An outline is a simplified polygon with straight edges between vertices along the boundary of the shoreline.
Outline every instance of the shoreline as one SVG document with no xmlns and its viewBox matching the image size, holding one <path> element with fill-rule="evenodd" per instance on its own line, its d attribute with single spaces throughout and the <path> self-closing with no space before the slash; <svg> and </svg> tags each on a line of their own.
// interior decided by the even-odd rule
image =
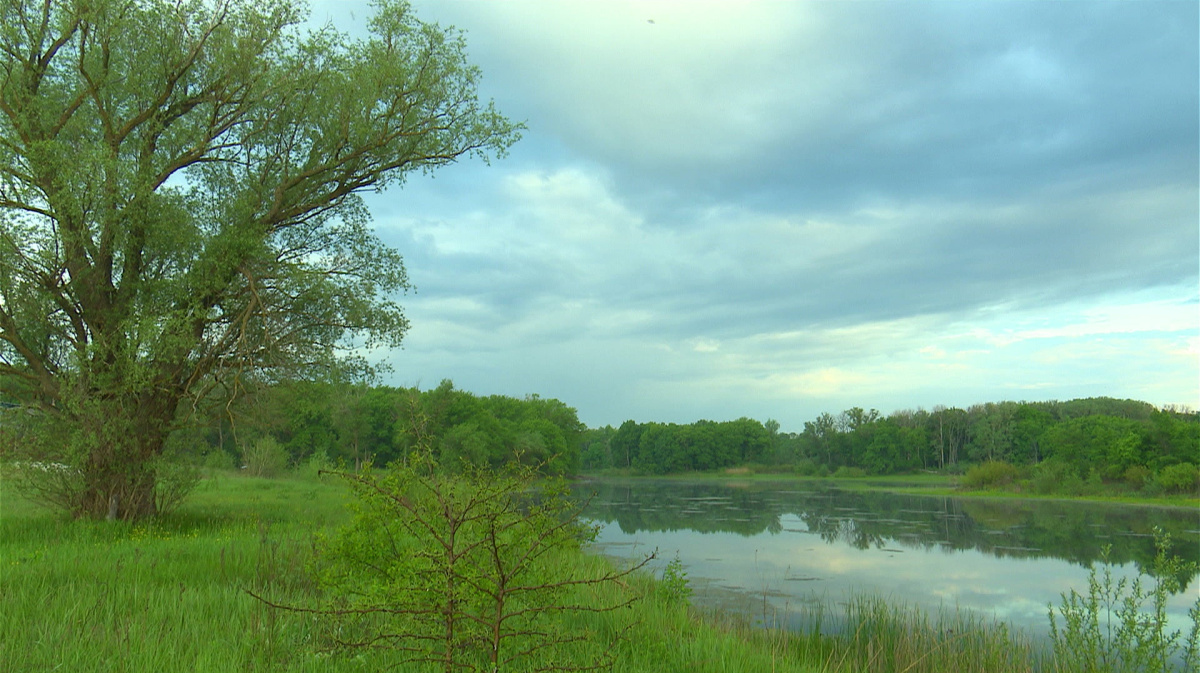
<svg viewBox="0 0 1200 673">
<path fill-rule="evenodd" d="M 1075 502 L 1180 509 L 1200 509 L 1200 496 L 1179 496 L 1157 497 L 1121 495 L 1075 496 L 1060 494 L 1042 494 L 992 490 L 959 490 L 954 486 L 957 476 L 928 474 L 871 476 L 855 478 L 816 477 L 782 473 L 744 473 L 698 472 L 657 475 L 592 472 L 577 474 L 572 480 L 577 482 L 596 481 L 650 481 L 657 480 L 687 482 L 725 482 L 734 486 L 752 483 L 814 483 L 834 486 L 843 490 L 858 491 L 877 491 L 905 495 L 975 499 L 1004 499 Z"/>
</svg>

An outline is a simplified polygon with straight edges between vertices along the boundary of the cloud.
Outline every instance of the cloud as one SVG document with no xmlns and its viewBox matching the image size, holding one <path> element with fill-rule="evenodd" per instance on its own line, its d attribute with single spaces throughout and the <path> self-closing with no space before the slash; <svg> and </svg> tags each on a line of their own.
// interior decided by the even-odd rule
<svg viewBox="0 0 1200 673">
<path fill-rule="evenodd" d="M 1030 397 L 1123 396 L 1196 405 L 1200 392 L 1197 300 L 1200 205 L 1200 11 L 1194 3 L 633 3 L 417 3 L 418 16 L 465 28 L 471 57 L 484 69 L 483 93 L 530 129 L 509 158 L 490 167 L 457 165 L 368 200 L 381 236 L 402 251 L 419 292 L 402 300 L 414 324 L 405 350 L 394 358 L 399 383 L 450 378 L 481 393 L 543 393 L 576 405 L 587 423 L 774 416 L 794 430 L 820 412 L 856 406 L 890 409 Z M 341 22 L 351 6 L 360 24 L 366 3 L 339 3 L 333 20 Z M 316 12 L 334 13 L 330 2 L 316 2 Z"/>
<path fill-rule="evenodd" d="M 1118 339 L 1123 334 L 1153 332 L 1177 339 L 1197 322 L 1193 305 L 1179 302 L 1177 280 L 1191 272 L 1180 262 L 1172 273 L 1167 247 L 1194 247 L 1185 231 L 1173 246 L 1151 237 L 1119 238 L 1123 219 L 1133 213 L 1164 214 L 1153 205 L 1172 200 L 1154 192 L 1114 195 L 1106 205 L 1059 200 L 985 210 L 935 204 L 858 211 L 823 219 L 788 218 L 736 208 L 709 209 L 688 229 L 656 226 L 642 211 L 624 201 L 604 172 L 569 166 L 555 171 L 514 171 L 501 174 L 486 210 L 468 209 L 455 219 L 392 218 L 382 224 L 414 246 L 407 259 L 421 291 L 407 302 L 414 325 L 404 358 L 435 353 L 449 376 L 480 386 L 488 378 L 528 387 L 513 394 L 538 391 L 609 409 L 606 422 L 619 423 L 619 416 L 688 421 L 698 417 L 783 416 L 794 428 L 819 411 L 865 405 L 892 409 L 943 402 L 963 404 L 1006 396 L 1028 397 L 1032 390 L 1067 398 L 1071 378 L 1042 370 L 1051 360 L 1096 394 L 1112 394 L 1136 378 L 1127 366 L 1107 366 L 1108 361 L 1140 362 L 1150 371 L 1164 371 L 1164 363 L 1196 367 L 1171 355 L 1187 346 L 1158 344 L 1146 355 L 1129 355 L 1143 346 Z M 1084 358 L 1078 350 L 1070 368 L 1058 344 L 1086 336 L 1102 338 L 1108 353 Z M 1031 234 L 1083 220 L 1095 231 L 1086 247 L 1067 231 L 1038 241 Z M 1191 402 L 1186 385 L 1169 393 L 1138 385 L 1137 391 L 1155 402 Z M 588 362 L 599 378 L 622 376 L 618 381 L 584 381 L 571 361 Z M 1126 383 L 1108 379 L 1114 370 L 1125 371 Z M 1113 292 L 1125 290 L 1125 303 L 1114 303 Z M 1049 250 L 1056 235 L 1072 240 Z"/>
<path fill-rule="evenodd" d="M 845 5 L 834 3 L 539 3 L 515 2 L 429 7 L 452 22 L 488 27 L 470 32 L 471 46 L 517 115 L 584 155 L 616 168 L 623 187 L 650 199 L 670 193 L 687 202 L 701 196 L 835 207 L 913 194 L 1009 195 L 1064 178 L 1088 179 L 1100 163 L 1110 172 L 1137 173 L 1146 163 L 1127 159 L 1159 154 L 1174 170 L 1195 165 L 1195 87 L 1178 84 L 1197 80 L 1197 47 L 1178 26 L 1196 24 L 1196 8 L 1177 5 L 1107 6 L 1097 3 L 1051 6 L 1029 4 L 964 8 L 945 3 Z M 645 23 L 646 13 L 658 14 L 654 24 Z"/>
</svg>

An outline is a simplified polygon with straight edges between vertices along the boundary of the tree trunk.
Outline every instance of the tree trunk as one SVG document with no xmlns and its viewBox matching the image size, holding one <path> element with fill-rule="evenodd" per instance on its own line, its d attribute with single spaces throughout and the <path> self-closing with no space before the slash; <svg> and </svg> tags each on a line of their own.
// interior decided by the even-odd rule
<svg viewBox="0 0 1200 673">
<path fill-rule="evenodd" d="M 132 437 L 128 447 L 135 450 L 132 457 L 124 451 L 94 450 L 93 457 L 102 459 L 93 461 L 83 467 L 82 482 L 83 486 L 76 495 L 73 513 L 77 518 L 136 520 L 152 517 L 157 514 L 157 475 L 152 462 L 162 450 L 162 440 L 158 439 L 154 447 L 152 438 Z M 95 454 L 107 454 L 102 457 Z"/>
<path fill-rule="evenodd" d="M 168 396 L 146 396 L 132 404 L 125 400 L 86 406 L 90 413 L 74 419 L 79 425 L 74 438 L 86 448 L 78 465 L 80 471 L 79 489 L 72 495 L 72 513 L 79 518 L 135 521 L 153 517 L 158 513 L 158 476 L 155 463 L 163 450 L 169 424 L 174 414 L 174 402 Z"/>
</svg>

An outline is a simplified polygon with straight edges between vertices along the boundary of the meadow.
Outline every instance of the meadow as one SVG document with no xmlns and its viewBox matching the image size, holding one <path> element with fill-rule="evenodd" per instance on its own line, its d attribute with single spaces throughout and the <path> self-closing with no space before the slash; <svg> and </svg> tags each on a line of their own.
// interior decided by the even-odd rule
<svg viewBox="0 0 1200 673">
<path fill-rule="evenodd" d="M 436 670 L 430 665 L 400 665 L 397 653 L 383 650 L 327 652 L 323 616 L 276 610 L 250 596 L 248 590 L 291 605 L 311 605 L 324 590 L 310 572 L 322 539 L 350 520 L 348 488 L 336 481 L 296 475 L 275 479 L 247 477 L 233 472 L 214 472 L 177 511 L 146 524 L 69 520 L 29 503 L 5 483 L 0 494 L 0 657 L 5 671 L 315 671 Z M 558 615 L 564 628 L 588 634 L 593 646 L 575 648 L 569 666 L 581 670 L 597 665 L 607 642 L 622 634 L 610 651 L 613 671 L 1023 671 L 1056 668 L 1021 636 L 998 625 L 959 615 L 931 615 L 868 597 L 825 608 L 824 622 L 837 625 L 838 636 L 762 629 L 743 617 L 700 612 L 689 605 L 685 570 L 677 567 L 657 577 L 641 572 L 620 582 L 580 588 L 583 602 L 609 603 L 636 598 L 631 607 L 606 613 Z M 580 576 L 598 576 L 611 568 L 612 560 L 574 552 L 558 561 L 571 564 Z"/>
</svg>

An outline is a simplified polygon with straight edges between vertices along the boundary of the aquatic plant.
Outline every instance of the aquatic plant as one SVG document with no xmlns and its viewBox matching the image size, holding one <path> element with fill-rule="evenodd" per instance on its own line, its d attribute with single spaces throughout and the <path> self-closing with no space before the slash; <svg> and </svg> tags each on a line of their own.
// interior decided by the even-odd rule
<svg viewBox="0 0 1200 673">
<path fill-rule="evenodd" d="M 1180 577 L 1187 577 L 1196 571 L 1197 564 L 1170 554 L 1171 542 L 1169 535 L 1155 526 L 1156 555 L 1149 584 L 1144 574 L 1130 581 L 1126 577 L 1114 580 L 1109 555 L 1112 547 L 1107 546 L 1102 550 L 1100 567 L 1093 566 L 1089 574 L 1089 592 L 1086 597 L 1073 590 L 1062 595 L 1062 604 L 1057 610 L 1049 605 L 1049 615 L 1056 669 L 1065 672 L 1106 672 L 1110 671 L 1160 673 L 1197 670 L 1200 632 L 1200 597 L 1189 611 L 1192 624 L 1187 633 L 1169 629 L 1166 616 L 1166 603 L 1169 596 L 1182 590 Z"/>
</svg>

